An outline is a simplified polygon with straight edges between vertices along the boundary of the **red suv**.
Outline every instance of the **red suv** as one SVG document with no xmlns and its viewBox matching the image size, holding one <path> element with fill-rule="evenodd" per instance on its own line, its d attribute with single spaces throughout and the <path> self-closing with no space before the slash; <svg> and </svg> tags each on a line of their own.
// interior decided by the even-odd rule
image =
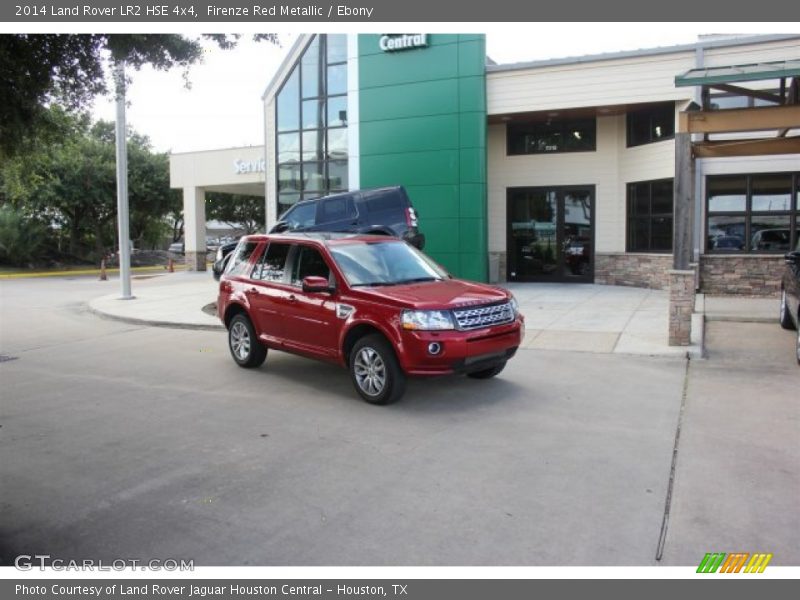
<svg viewBox="0 0 800 600">
<path fill-rule="evenodd" d="M 500 288 L 454 279 L 421 252 L 401 240 L 378 236 L 343 234 L 294 233 L 247 236 L 241 240 L 219 283 L 218 315 L 227 328 L 230 351 L 235 362 L 246 369 L 262 365 L 270 348 L 333 362 L 349 369 L 356 390 L 367 402 L 386 405 L 403 396 L 407 375 L 424 376 L 464 373 L 478 379 L 490 378 L 501 372 L 520 344 L 524 333 L 524 320 L 511 293 Z"/>
</svg>

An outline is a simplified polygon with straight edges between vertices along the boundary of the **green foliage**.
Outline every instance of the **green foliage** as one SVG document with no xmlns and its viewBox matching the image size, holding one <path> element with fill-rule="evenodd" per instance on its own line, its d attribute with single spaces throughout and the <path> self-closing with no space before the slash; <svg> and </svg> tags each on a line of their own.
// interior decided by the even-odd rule
<svg viewBox="0 0 800 600">
<path fill-rule="evenodd" d="M 58 123 L 52 121 L 48 105 L 59 104 L 71 112 L 86 110 L 96 95 L 108 93 L 106 73 L 109 64 L 105 56 L 110 56 L 112 63 L 120 60 L 137 70 L 146 64 L 162 71 L 176 67 L 182 68 L 188 85 L 188 67 L 201 59 L 202 49 L 200 39 L 174 34 L 0 34 L 0 157 L 19 153 L 26 145 L 48 136 L 59 136 Z M 224 48 L 234 47 L 239 37 L 216 34 L 208 37 Z M 277 43 L 276 34 L 258 34 L 255 38 Z"/>
<path fill-rule="evenodd" d="M 0 206 L 0 263 L 15 266 L 27 266 L 41 261 L 45 251 L 46 229 L 44 225 L 35 219 L 26 216 L 20 211 L 9 205 Z"/>
<path fill-rule="evenodd" d="M 51 108 L 52 119 L 61 123 L 62 136 L 59 140 L 33 144 L 24 154 L 19 154 L 0 164 L 0 199 L 27 217 L 49 224 L 57 234 L 50 237 L 51 254 L 60 249 L 74 259 L 96 261 L 116 246 L 116 162 L 113 124 L 103 121 L 92 124 L 86 117 L 71 117 L 58 108 Z M 178 190 L 170 190 L 167 154 L 153 153 L 147 137 L 131 132 L 128 137 L 128 179 L 131 238 L 137 247 L 160 247 L 171 230 L 165 216 L 180 213 L 182 203 Z"/>
<path fill-rule="evenodd" d="M 263 197 L 245 195 L 218 193 L 207 193 L 206 198 L 206 208 L 207 218 L 223 222 L 233 227 L 241 228 L 245 235 L 264 230 L 265 222 L 265 201 Z"/>
</svg>

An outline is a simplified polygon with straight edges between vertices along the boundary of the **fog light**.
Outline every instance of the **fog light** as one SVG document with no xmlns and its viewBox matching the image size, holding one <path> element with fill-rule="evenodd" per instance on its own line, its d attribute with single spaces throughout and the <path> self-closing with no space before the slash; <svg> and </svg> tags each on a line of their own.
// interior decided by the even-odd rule
<svg viewBox="0 0 800 600">
<path fill-rule="evenodd" d="M 440 343 L 436 342 L 431 342 L 428 346 L 428 350 L 429 354 L 433 355 L 437 355 L 441 352 L 442 348 Z"/>
</svg>

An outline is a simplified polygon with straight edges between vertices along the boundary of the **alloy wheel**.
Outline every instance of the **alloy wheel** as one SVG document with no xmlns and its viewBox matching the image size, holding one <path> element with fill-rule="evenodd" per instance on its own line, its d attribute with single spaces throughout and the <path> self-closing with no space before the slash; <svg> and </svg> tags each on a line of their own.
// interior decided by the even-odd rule
<svg viewBox="0 0 800 600">
<path fill-rule="evenodd" d="M 246 326 L 241 322 L 235 322 L 230 331 L 230 340 L 231 348 L 235 356 L 241 361 L 245 361 L 250 353 L 251 342 L 249 333 Z"/>
<path fill-rule="evenodd" d="M 365 346 L 357 353 L 354 365 L 355 377 L 357 383 L 360 389 L 369 396 L 378 396 L 383 390 L 386 384 L 386 367 L 379 353 L 369 346 Z"/>
</svg>

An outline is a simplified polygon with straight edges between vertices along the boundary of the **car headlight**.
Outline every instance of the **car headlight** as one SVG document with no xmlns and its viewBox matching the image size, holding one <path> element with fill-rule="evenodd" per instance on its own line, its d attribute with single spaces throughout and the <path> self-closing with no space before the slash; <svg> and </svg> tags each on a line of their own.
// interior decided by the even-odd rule
<svg viewBox="0 0 800 600">
<path fill-rule="evenodd" d="M 519 307 L 518 303 L 516 299 L 513 295 L 511 295 L 509 301 L 509 303 L 513 312 L 515 318 L 519 316 Z"/>
<path fill-rule="evenodd" d="M 453 319 L 449 311 L 433 310 L 435 311 L 427 311 L 407 310 L 402 312 L 401 317 L 401 324 L 404 330 L 446 330 L 455 329 Z"/>
</svg>

